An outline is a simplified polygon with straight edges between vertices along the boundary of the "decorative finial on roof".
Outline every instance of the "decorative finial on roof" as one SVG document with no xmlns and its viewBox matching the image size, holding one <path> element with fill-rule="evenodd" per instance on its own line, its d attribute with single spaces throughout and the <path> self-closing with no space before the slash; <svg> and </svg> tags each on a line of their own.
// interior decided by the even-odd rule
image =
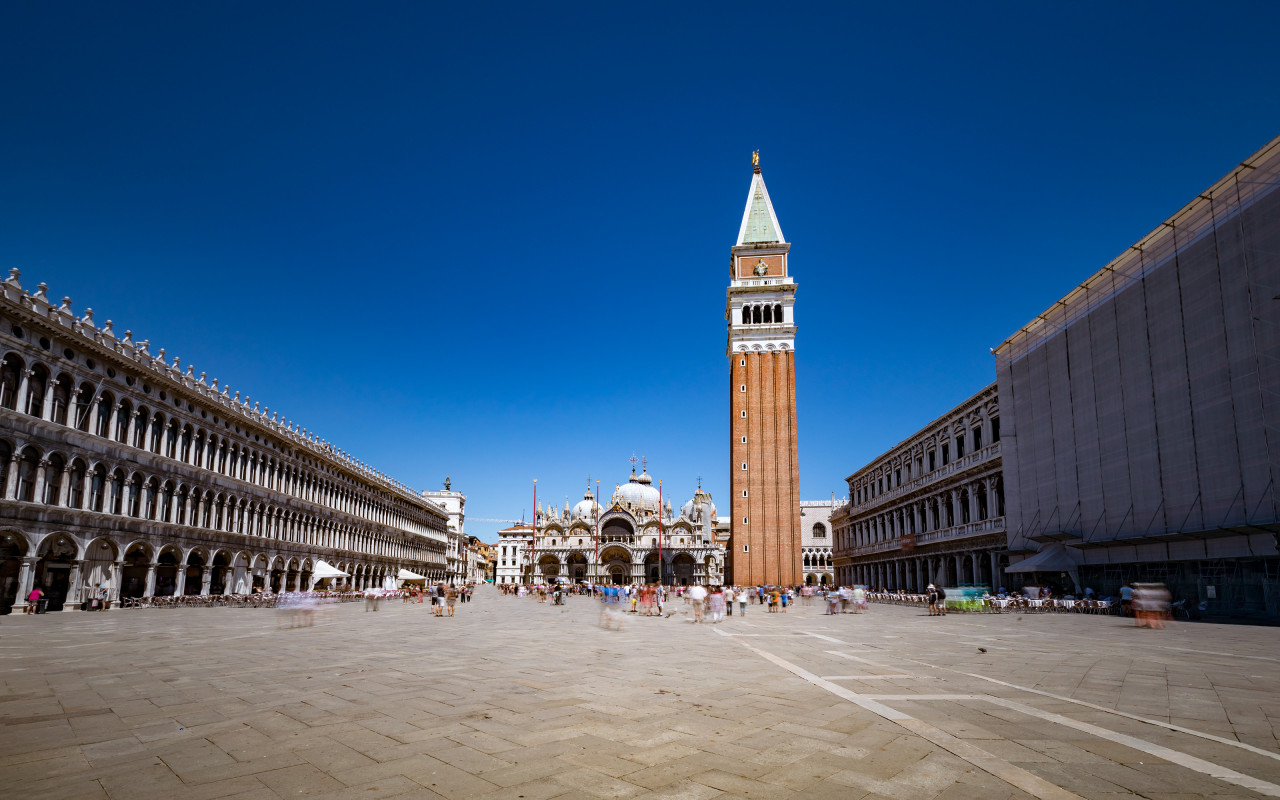
<svg viewBox="0 0 1280 800">
<path fill-rule="evenodd" d="M 632 467 L 632 475 L 634 476 L 635 472 L 634 471 L 634 467 L 638 460 L 634 452 L 630 460 Z"/>
<path fill-rule="evenodd" d="M 760 173 L 761 171 L 759 164 L 759 149 L 753 151 L 752 155 L 753 169 L 753 173 Z"/>
</svg>

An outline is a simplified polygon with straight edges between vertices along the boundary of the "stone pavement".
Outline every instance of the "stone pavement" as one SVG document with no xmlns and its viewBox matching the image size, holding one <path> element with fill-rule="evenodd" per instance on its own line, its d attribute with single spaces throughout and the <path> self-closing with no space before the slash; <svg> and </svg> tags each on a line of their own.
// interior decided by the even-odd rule
<svg viewBox="0 0 1280 800">
<path fill-rule="evenodd" d="M 1163 798 L 1280 796 L 1280 629 L 1192 624 L 1142 632 L 1115 618 L 1068 615 L 956 615 L 930 619 L 922 610 L 873 605 L 868 614 L 828 617 L 817 605 L 771 616 L 757 606 L 716 626 L 689 624 L 686 617 L 627 619 L 621 631 L 602 630 L 594 601 L 573 597 L 566 608 L 507 598 L 487 586 L 452 619 L 434 619 L 425 605 L 386 604 L 375 614 L 355 603 L 330 609 L 312 627 L 282 628 L 286 613 L 262 609 L 134 610 L 2 618 L 0 627 L 0 780 L 6 796 L 28 798 L 270 798 L 295 796 L 542 799 L 659 797 L 672 798 Z"/>
</svg>

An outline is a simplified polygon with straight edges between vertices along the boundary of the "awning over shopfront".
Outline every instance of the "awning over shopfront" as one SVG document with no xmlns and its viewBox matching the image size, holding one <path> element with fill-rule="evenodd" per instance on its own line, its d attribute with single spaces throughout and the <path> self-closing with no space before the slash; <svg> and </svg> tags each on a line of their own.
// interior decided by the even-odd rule
<svg viewBox="0 0 1280 800">
<path fill-rule="evenodd" d="M 1033 555 L 1004 569 L 1006 573 L 1032 573 L 1036 572 L 1051 573 L 1067 572 L 1074 573 L 1081 560 L 1080 556 L 1072 552 L 1061 544 L 1054 543 L 1045 545 Z"/>
<path fill-rule="evenodd" d="M 312 574 L 312 578 L 317 580 L 321 579 L 343 577 L 347 577 L 348 573 L 339 570 L 326 562 L 322 560 L 318 560 L 315 568 Z"/>
<path fill-rule="evenodd" d="M 427 580 L 426 576 L 420 575 L 406 569 L 401 568 L 398 573 L 398 579 L 401 583 L 406 582 L 425 583 Z"/>
</svg>

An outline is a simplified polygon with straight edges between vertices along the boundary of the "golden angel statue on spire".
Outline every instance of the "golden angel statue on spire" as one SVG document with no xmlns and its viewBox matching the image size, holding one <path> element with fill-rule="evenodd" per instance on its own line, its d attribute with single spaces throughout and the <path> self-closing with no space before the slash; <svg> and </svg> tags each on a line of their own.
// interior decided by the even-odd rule
<svg viewBox="0 0 1280 800">
<path fill-rule="evenodd" d="M 753 166 L 758 167 L 759 165 L 759 150 L 754 150 L 752 156 Z"/>
</svg>

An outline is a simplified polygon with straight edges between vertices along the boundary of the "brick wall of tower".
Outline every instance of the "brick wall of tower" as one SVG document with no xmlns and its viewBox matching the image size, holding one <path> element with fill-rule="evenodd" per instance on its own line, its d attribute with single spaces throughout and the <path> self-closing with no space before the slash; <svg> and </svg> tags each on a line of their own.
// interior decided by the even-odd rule
<svg viewBox="0 0 1280 800">
<path fill-rule="evenodd" d="M 731 357 L 731 408 L 732 574 L 729 579 L 737 585 L 760 584 L 793 585 L 800 580 L 800 508 L 799 504 L 793 352 L 732 353 Z"/>
</svg>

